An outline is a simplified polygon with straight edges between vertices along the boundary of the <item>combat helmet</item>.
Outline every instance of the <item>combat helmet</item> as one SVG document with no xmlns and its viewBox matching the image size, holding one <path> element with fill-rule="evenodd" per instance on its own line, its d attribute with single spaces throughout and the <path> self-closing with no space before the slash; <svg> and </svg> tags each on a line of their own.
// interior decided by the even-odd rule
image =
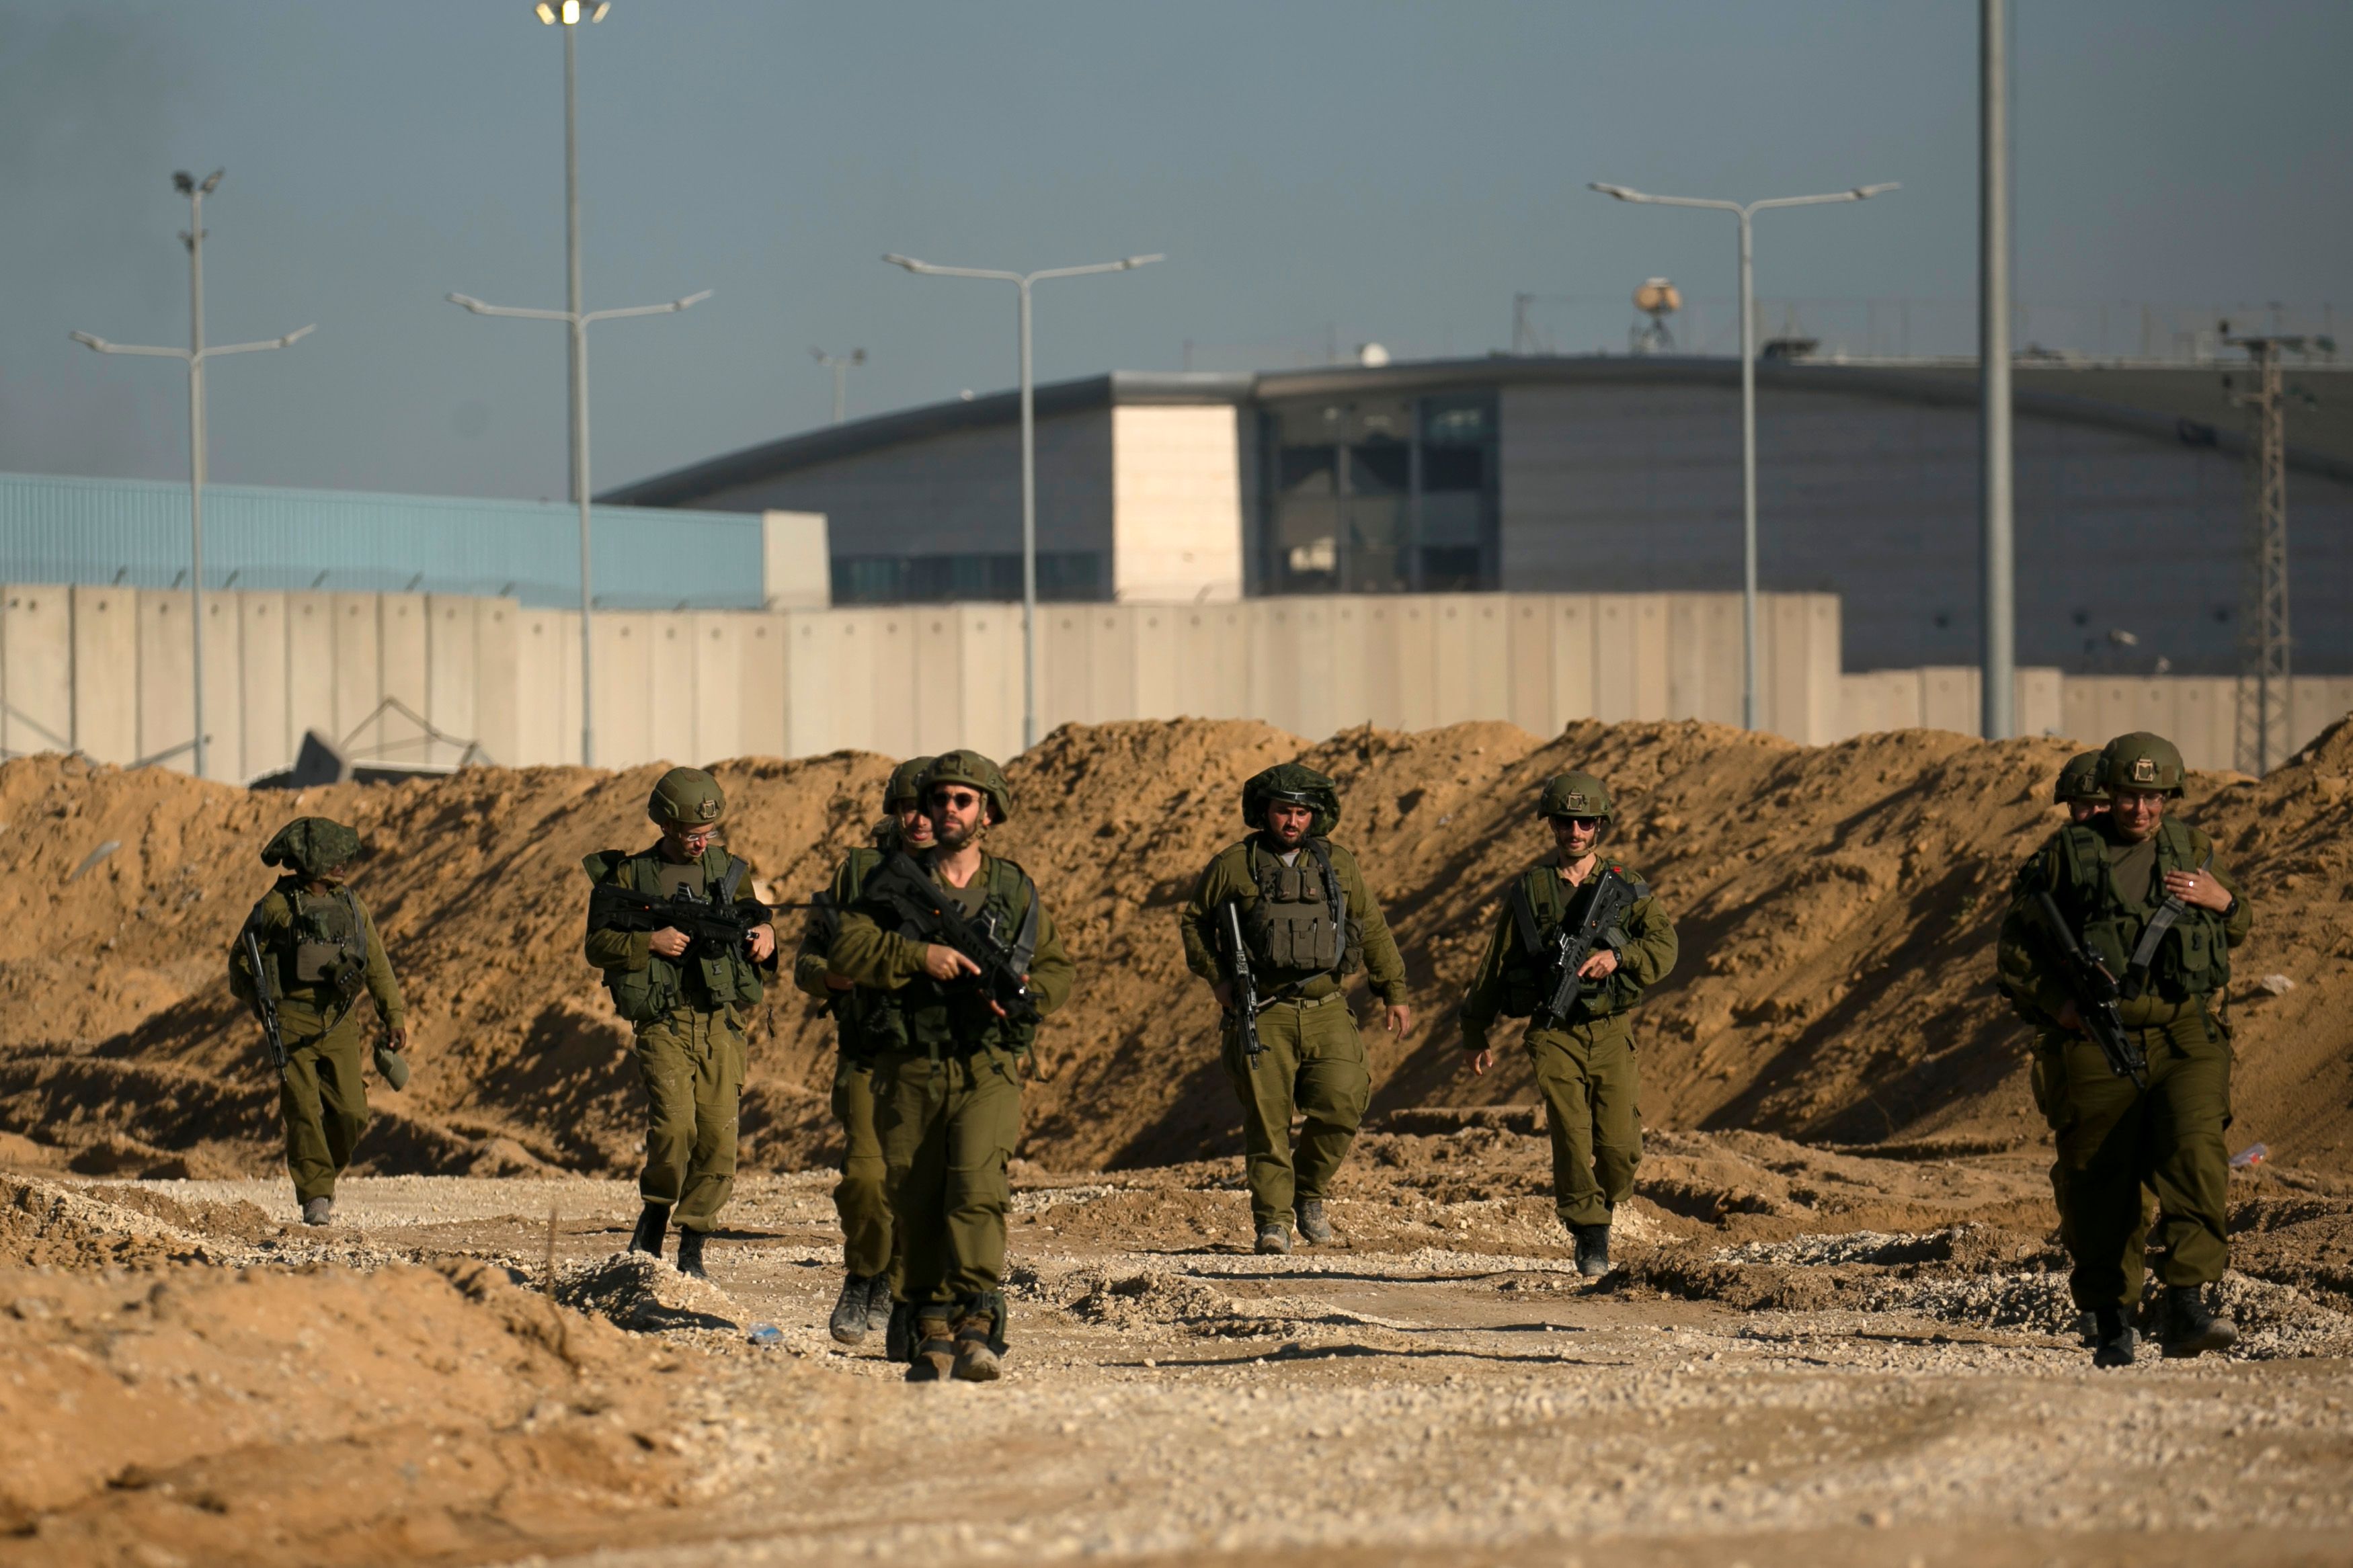
<svg viewBox="0 0 2353 1568">
<path fill-rule="evenodd" d="M 926 799 L 934 785 L 952 783 L 964 784 L 983 794 L 988 804 L 988 823 L 993 826 L 1008 820 L 1013 808 L 1009 787 L 998 764 L 976 751 L 959 747 L 933 759 L 918 779 L 918 788 Z"/>
<path fill-rule="evenodd" d="M 725 798 L 719 784 L 707 771 L 678 766 L 665 773 L 656 784 L 648 805 L 648 815 L 654 822 L 668 826 L 716 826 L 724 816 Z"/>
<path fill-rule="evenodd" d="M 1538 817 L 1587 817 L 1609 820 L 1615 813 L 1607 785 L 1594 774 L 1571 773 L 1554 776 L 1546 783 L 1535 811 Z"/>
<path fill-rule="evenodd" d="M 2094 751 L 2081 753 L 2073 758 L 2063 767 L 2055 782 L 2053 798 L 2056 804 L 2105 804 L 2107 797 L 2103 781 L 2105 752 Z"/>
<path fill-rule="evenodd" d="M 926 756 L 909 758 L 893 769 L 886 784 L 883 807 L 886 812 L 895 812 L 906 806 L 921 805 L 923 775 L 937 759 Z"/>
<path fill-rule="evenodd" d="M 2136 731 L 2116 737 L 2104 751 L 2104 782 L 2107 790 L 2127 789 L 2161 792 L 2173 796 L 2182 795 L 2187 769 L 2179 749 L 2167 739 L 2147 731 Z"/>
<path fill-rule="evenodd" d="M 1314 813 L 1309 835 L 1326 838 L 1341 818 L 1341 808 L 1332 779 L 1297 763 L 1286 763 L 1266 769 L 1243 784 L 1240 809 L 1244 823 L 1253 829 L 1265 829 L 1267 806 L 1277 802 L 1310 807 Z"/>
<path fill-rule="evenodd" d="M 362 844 L 355 829 L 323 816 L 297 817 L 274 835 L 259 854 L 264 864 L 281 867 L 308 879 L 323 880 L 358 857 Z"/>
</svg>

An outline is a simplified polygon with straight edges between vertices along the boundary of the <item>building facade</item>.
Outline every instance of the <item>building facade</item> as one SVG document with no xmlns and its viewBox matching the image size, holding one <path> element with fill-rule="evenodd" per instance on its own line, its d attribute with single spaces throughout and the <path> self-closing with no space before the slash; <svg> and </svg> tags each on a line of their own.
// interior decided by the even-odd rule
<svg viewBox="0 0 2353 1568">
<path fill-rule="evenodd" d="M 1117 373 L 1038 389 L 1039 588 L 1047 600 L 1181 603 L 1272 595 L 1437 592 L 1720 592 L 1740 583 L 1741 489 L 1737 362 L 1697 357 L 1492 358 L 1248 375 Z M 2021 363 L 2016 374 L 2019 660 L 2083 674 L 2230 673 L 2237 668 L 2247 533 L 2243 437 L 2227 372 L 2218 367 Z M 1848 668 L 1965 665 L 1978 653 L 1978 407 L 1974 366 L 1916 363 L 1768 363 L 1758 367 L 1760 575 L 1768 590 L 1838 595 L 1844 605 Z M 635 505 L 828 513 L 837 603 L 899 603 L 1013 596 L 1019 591 L 1019 463 L 1016 401 L 1008 394 L 889 415 L 754 447 L 618 489 L 607 499 Z M 2291 371 L 2288 494 L 2297 668 L 2353 672 L 2353 370 L 2314 364 Z"/>
</svg>

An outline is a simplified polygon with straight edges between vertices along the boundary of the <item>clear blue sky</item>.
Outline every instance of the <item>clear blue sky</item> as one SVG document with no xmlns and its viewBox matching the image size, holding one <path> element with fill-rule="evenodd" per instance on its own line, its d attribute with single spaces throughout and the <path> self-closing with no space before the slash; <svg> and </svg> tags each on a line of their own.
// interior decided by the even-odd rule
<svg viewBox="0 0 2353 1568">
<path fill-rule="evenodd" d="M 1305 3 L 804 5 L 774 0 L 619 0 L 581 39 L 586 282 L 592 308 L 718 291 L 688 315 L 599 327 L 594 352 L 598 489 L 826 420 L 829 385 L 807 350 L 867 348 L 852 413 L 913 405 L 1010 383 L 1012 302 L 1004 286 L 913 278 L 876 259 L 886 249 L 965 265 L 1033 268 L 1165 250 L 1159 268 L 1040 289 L 1039 376 L 1181 365 L 1186 346 L 1385 342 L 1402 354 L 1474 353 L 1507 344 L 1515 291 L 1585 296 L 1542 315 L 1564 351 L 1624 342 L 1626 291 L 1659 273 L 1702 299 L 1702 337 L 1728 336 L 1729 219 L 1620 205 L 1584 190 L 1594 178 L 1679 194 L 1759 196 L 1900 179 L 1903 192 L 1864 205 L 1760 217 L 1758 290 L 1766 296 L 1964 301 L 1975 289 L 1975 6 L 1969 0 L 1573 5 Z M 562 304 L 560 42 L 520 0 L 0 1 L 0 469 L 176 478 L 185 471 L 185 409 L 176 366 L 92 355 L 65 337 L 76 327 L 121 342 L 185 342 L 185 270 L 172 169 L 229 171 L 207 211 L 209 327 L 216 342 L 269 336 L 315 320 L 319 332 L 287 353 L 224 362 L 213 371 L 213 472 L 219 480 L 537 498 L 565 493 L 562 329 L 473 318 L 441 301 L 453 289 L 513 304 Z M 2352 5 L 2249 0 L 2026 0 L 2015 5 L 2018 292 L 2030 301 L 2339 301 L 2353 234 Z"/>
</svg>

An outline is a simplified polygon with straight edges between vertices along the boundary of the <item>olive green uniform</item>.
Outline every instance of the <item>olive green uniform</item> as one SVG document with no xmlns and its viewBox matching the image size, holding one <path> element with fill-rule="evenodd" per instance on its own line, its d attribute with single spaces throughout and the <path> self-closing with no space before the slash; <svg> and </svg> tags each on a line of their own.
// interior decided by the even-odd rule
<svg viewBox="0 0 2353 1568">
<path fill-rule="evenodd" d="M 872 876 L 847 910 L 825 963 L 831 972 L 897 997 L 897 1005 L 872 1015 L 874 1111 L 900 1249 L 899 1299 L 917 1310 L 957 1305 L 993 1316 L 1001 1343 L 1008 1162 L 1020 1132 L 1019 1058 L 1029 1049 L 1032 1031 L 1012 1026 L 988 1011 L 975 982 L 935 983 L 922 969 L 929 936 L 899 908 L 878 898 Z M 970 921 L 1017 932 L 1036 905 L 1037 936 L 1029 968 L 1030 995 L 1042 1016 L 1060 1008 L 1071 992 L 1076 973 L 1028 875 L 1015 862 L 983 853 L 979 869 L 962 889 L 938 879 L 929 851 L 913 857 L 926 884 Z"/>
<path fill-rule="evenodd" d="M 1256 1226 L 1288 1226 L 1298 1204 L 1323 1200 L 1352 1145 L 1370 1097 L 1369 1064 L 1344 986 L 1345 977 L 1361 965 L 1380 1002 L 1401 1006 L 1409 997 L 1406 973 L 1396 943 L 1352 854 L 1344 847 L 1313 837 L 1291 852 L 1267 834 L 1256 834 L 1221 851 L 1206 868 L 1178 921 L 1188 968 L 1216 984 L 1232 978 L 1219 957 L 1217 924 L 1223 904 L 1238 902 L 1262 1008 L 1256 1020 L 1263 1052 L 1253 1066 L 1230 1018 L 1223 1033 L 1223 1064 L 1241 1105 L 1247 1179 Z M 1344 912 L 1335 929 L 1319 854 L 1327 856 Z M 1304 1118 L 1295 1156 L 1289 1137 L 1294 1112 Z M 1309 946 L 1327 940 L 1335 955 L 1327 964 Z"/>
<path fill-rule="evenodd" d="M 899 1005 L 892 993 L 859 988 L 838 992 L 827 984 L 828 950 L 839 931 L 839 912 L 854 904 L 867 878 L 884 861 L 884 848 L 865 846 L 852 850 L 837 870 L 824 895 L 825 905 L 810 920 L 792 972 L 795 987 L 830 1005 L 838 1027 L 838 1053 L 830 1104 L 845 1140 L 840 1178 L 832 1194 L 844 1240 L 845 1269 L 853 1276 L 869 1277 L 890 1272 L 893 1259 L 892 1225 L 886 1183 L 886 1163 L 875 1121 L 874 1066 L 877 1046 L 904 1037 L 903 1025 L 894 1033 L 880 1016 Z"/>
<path fill-rule="evenodd" d="M 2225 1129 L 2230 1120 L 2231 1045 L 2215 1005 L 2230 975 L 2229 951 L 2245 940 L 2253 912 L 2233 878 L 2212 860 L 2213 844 L 2205 833 L 2168 819 L 2138 846 L 2126 843 L 2111 816 L 2058 829 L 2020 872 L 2016 898 L 2001 929 L 1997 963 L 2002 987 L 2042 1029 L 2033 1077 L 2057 1145 L 2053 1182 L 2063 1239 L 2073 1256 L 2072 1294 L 2082 1310 L 2129 1307 L 2142 1292 L 2146 1230 L 2141 1189 L 2145 1183 L 2158 1194 L 2165 1284 L 2189 1288 L 2220 1279 L 2227 1264 Z M 2111 1072 L 2100 1049 L 2087 1036 L 2059 1032 L 2052 1022 L 2070 998 L 2063 971 L 2052 961 L 2033 900 L 2049 890 L 2090 952 L 2137 994 L 2117 1004 L 2122 1023 L 2148 1059 L 2147 1090 Z M 2186 905 L 2137 976 L 2129 961 L 2164 901 L 2163 875 L 2202 866 L 2233 896 L 2228 916 Z"/>
<path fill-rule="evenodd" d="M 282 877 L 251 913 L 277 1003 L 280 1036 L 290 1059 L 280 1087 L 288 1167 L 300 1202 L 331 1197 L 370 1118 L 361 1063 L 365 1053 L 355 1002 L 364 988 L 387 1031 L 404 1026 L 406 1006 L 374 920 L 354 893 L 338 886 L 321 895 L 305 892 L 301 876 Z M 254 975 L 240 941 L 229 958 L 232 990 L 246 1004 L 255 1001 Z"/>
<path fill-rule="evenodd" d="M 1613 945 L 1620 963 L 1609 977 L 1584 983 L 1569 1018 L 1559 1027 L 1529 1026 L 1523 1037 L 1546 1110 L 1552 1150 L 1556 1213 L 1571 1229 L 1609 1226 L 1614 1208 L 1631 1194 L 1641 1150 L 1639 1072 L 1630 1013 L 1645 990 L 1669 974 L 1680 954 L 1676 931 L 1662 907 L 1636 872 L 1601 858 L 1594 869 L 1608 866 L 1640 889 Z M 1513 886 L 1459 1012 L 1465 1051 L 1487 1050 L 1490 1031 L 1499 1016 L 1531 1017 L 1551 987 L 1551 947 L 1575 887 L 1556 863 L 1529 868 Z"/>
<path fill-rule="evenodd" d="M 776 968 L 774 958 L 757 964 L 743 950 L 713 953 L 699 944 L 675 962 L 651 952 L 649 932 L 595 929 L 593 923 L 584 942 L 586 960 L 602 970 L 617 1013 L 635 1029 L 635 1052 L 649 1105 L 640 1194 L 646 1205 L 668 1207 L 682 1230 L 708 1234 L 733 1190 L 741 1090 L 746 1069 L 746 1024 L 764 992 L 762 975 Z M 583 862 L 593 882 L 613 881 L 646 896 L 715 899 L 732 890 L 736 903 L 751 902 L 749 866 L 713 844 L 693 862 L 671 862 L 655 847 L 634 855 L 597 854 Z"/>
</svg>

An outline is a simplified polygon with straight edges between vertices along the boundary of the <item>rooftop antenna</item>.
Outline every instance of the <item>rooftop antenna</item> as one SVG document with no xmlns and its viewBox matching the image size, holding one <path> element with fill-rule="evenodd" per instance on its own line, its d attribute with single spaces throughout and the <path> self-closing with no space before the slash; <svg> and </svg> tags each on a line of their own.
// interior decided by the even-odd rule
<svg viewBox="0 0 2353 1568">
<path fill-rule="evenodd" d="M 1632 299 L 1635 309 L 1649 318 L 1646 323 L 1630 329 L 1629 352 L 1639 356 L 1672 353 L 1676 345 L 1665 318 L 1681 309 L 1682 299 L 1676 287 L 1665 277 L 1650 278 L 1635 290 Z"/>
</svg>

